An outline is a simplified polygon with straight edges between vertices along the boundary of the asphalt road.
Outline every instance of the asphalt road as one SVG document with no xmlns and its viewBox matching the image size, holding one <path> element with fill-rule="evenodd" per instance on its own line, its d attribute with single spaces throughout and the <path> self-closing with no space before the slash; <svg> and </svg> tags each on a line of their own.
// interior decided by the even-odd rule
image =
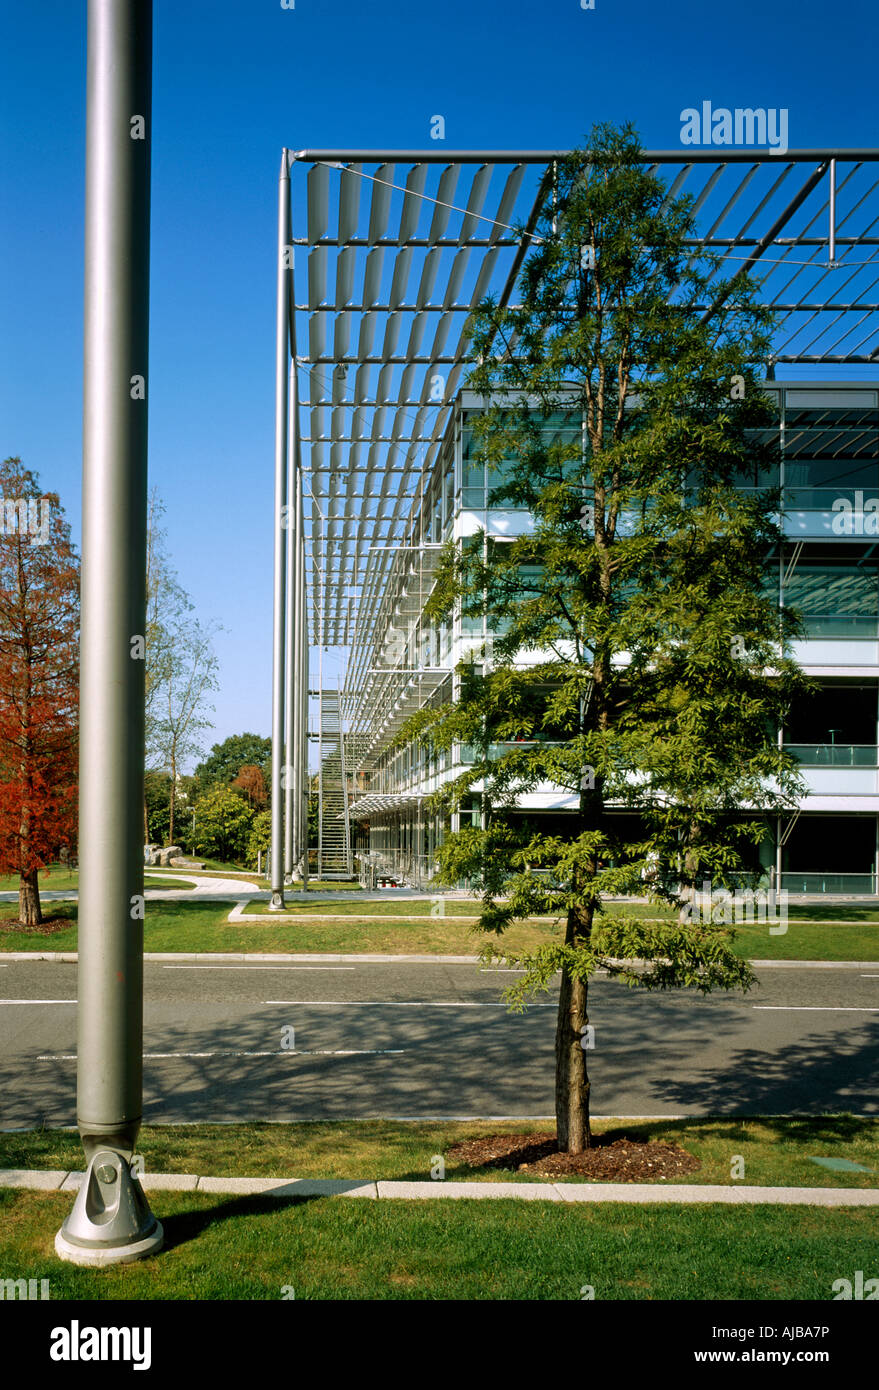
<svg viewBox="0 0 879 1390">
<path fill-rule="evenodd" d="M 554 996 L 543 996 L 523 1015 L 511 1015 L 499 1000 L 511 974 L 446 963 L 206 964 L 145 964 L 144 1118 L 148 1122 L 335 1119 L 372 1117 L 537 1116 L 553 1113 Z M 749 994 L 701 996 L 682 991 L 650 995 L 598 976 L 589 989 L 595 1048 L 589 1052 L 593 1113 L 626 1116 L 846 1111 L 879 1115 L 879 981 L 874 966 L 837 968 L 759 968 L 760 986 Z M 0 960 L 0 1127 L 75 1124 L 76 964 Z"/>
</svg>

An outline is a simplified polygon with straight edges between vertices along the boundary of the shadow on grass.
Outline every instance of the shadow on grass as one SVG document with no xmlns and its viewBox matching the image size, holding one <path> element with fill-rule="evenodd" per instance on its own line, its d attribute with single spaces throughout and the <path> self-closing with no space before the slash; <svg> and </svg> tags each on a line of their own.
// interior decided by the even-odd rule
<svg viewBox="0 0 879 1390">
<path fill-rule="evenodd" d="M 241 1217 L 270 1216 L 285 1208 L 303 1206 L 311 1202 L 329 1200 L 326 1196 L 319 1194 L 306 1194 L 287 1197 L 271 1197 L 255 1194 L 222 1201 L 216 1206 L 206 1210 L 185 1212 L 160 1217 L 164 1233 L 163 1251 L 169 1251 L 187 1244 L 199 1238 L 205 1231 L 226 1221 Z"/>
<path fill-rule="evenodd" d="M 75 903 L 54 903 L 44 904 L 42 913 L 43 921 L 36 927 L 27 927 L 22 925 L 17 916 L 17 904 L 0 904 L 0 935 L 48 936 L 65 931 L 76 923 L 77 908 Z"/>
<path fill-rule="evenodd" d="M 826 907 L 797 905 L 789 907 L 789 917 L 790 921 L 819 922 L 846 921 L 864 922 L 873 925 L 879 925 L 879 909 L 875 906 L 860 906 L 856 905 L 846 906 L 837 905 Z"/>
<path fill-rule="evenodd" d="M 685 1129 L 696 1139 L 704 1129 L 712 1140 L 741 1144 L 763 1142 L 763 1134 L 750 1133 L 742 1127 L 753 1123 L 769 1129 L 777 1138 L 794 1142 L 852 1142 L 873 1136 L 876 1131 L 876 1119 L 842 1113 L 816 1116 L 786 1116 L 751 1114 L 732 1117 L 707 1117 L 703 1119 L 688 1117 L 680 1121 L 636 1122 L 602 1131 L 602 1142 L 608 1143 L 620 1138 L 644 1141 L 680 1127 Z"/>
</svg>

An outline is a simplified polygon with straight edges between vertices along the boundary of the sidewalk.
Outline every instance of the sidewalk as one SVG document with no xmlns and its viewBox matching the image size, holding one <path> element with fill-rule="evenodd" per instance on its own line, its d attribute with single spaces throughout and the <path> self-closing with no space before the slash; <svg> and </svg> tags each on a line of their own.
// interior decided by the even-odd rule
<svg viewBox="0 0 879 1390">
<path fill-rule="evenodd" d="M 142 1174 L 139 1180 L 146 1191 L 193 1191 L 212 1194 L 262 1196 L 282 1199 L 338 1196 L 377 1199 L 489 1199 L 510 1198 L 528 1201 L 550 1200 L 571 1202 L 773 1204 L 833 1207 L 879 1206 L 879 1190 L 818 1187 L 771 1187 L 651 1183 L 647 1184 L 574 1182 L 548 1183 L 531 1182 L 332 1180 L 197 1176 L 193 1174 Z M 29 1190 L 74 1192 L 81 1187 L 83 1172 L 4 1169 L 0 1171 L 0 1187 Z"/>
</svg>

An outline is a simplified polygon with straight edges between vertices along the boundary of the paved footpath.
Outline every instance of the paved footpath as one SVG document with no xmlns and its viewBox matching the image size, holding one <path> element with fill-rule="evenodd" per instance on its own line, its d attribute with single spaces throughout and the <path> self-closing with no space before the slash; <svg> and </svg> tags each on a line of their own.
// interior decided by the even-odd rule
<svg viewBox="0 0 879 1390">
<path fill-rule="evenodd" d="M 504 1198 L 574 1202 L 772 1204 L 842 1207 L 879 1205 L 879 1190 L 820 1187 L 775 1187 L 680 1184 L 488 1182 L 442 1181 L 329 1180 L 200 1176 L 192 1174 L 142 1174 L 140 1180 L 144 1188 L 151 1191 L 193 1191 L 216 1194 L 269 1196 L 281 1199 L 322 1196 L 364 1197 L 374 1199 L 493 1199 Z M 0 1169 L 0 1187 L 49 1191 L 77 1191 L 85 1174 L 77 1171 Z"/>
</svg>

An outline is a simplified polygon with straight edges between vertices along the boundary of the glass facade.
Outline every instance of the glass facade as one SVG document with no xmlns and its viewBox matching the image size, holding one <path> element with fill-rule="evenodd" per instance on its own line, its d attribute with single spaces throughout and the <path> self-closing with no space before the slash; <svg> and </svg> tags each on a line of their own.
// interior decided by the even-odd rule
<svg viewBox="0 0 879 1390">
<path fill-rule="evenodd" d="M 766 585 L 781 605 L 798 611 L 804 626 L 796 657 L 819 684 L 815 699 L 794 710 L 778 737 L 800 761 L 810 790 L 793 825 L 775 823 L 764 869 L 778 885 L 791 887 L 810 876 L 838 887 L 815 891 L 873 892 L 879 877 L 879 495 L 879 390 L 863 385 L 791 385 L 772 382 L 765 387 L 777 405 L 777 426 L 754 435 L 755 455 L 766 448 L 777 457 L 742 473 L 737 484 L 743 489 L 781 489 L 785 542 L 766 558 Z M 397 676 L 381 685 L 370 709 L 371 745 L 361 762 L 358 788 L 374 798 L 356 833 L 360 848 L 378 850 L 402 877 L 427 885 L 436 848 L 447 829 L 462 823 L 458 816 L 447 822 L 426 813 L 425 798 L 474 759 L 473 749 L 461 744 L 448 754 L 387 746 L 405 716 L 423 703 L 453 700 L 459 688 L 455 667 L 466 656 L 481 658 L 488 634 L 481 612 L 458 610 L 449 622 L 429 621 L 423 613 L 434 575 L 423 550 L 454 538 L 459 547 L 485 545 L 481 557 L 490 565 L 494 547 L 528 531 L 528 513 L 515 501 L 496 495 L 512 476 L 512 460 L 490 469 L 479 460 L 474 420 L 479 402 L 461 392 L 443 452 L 414 506 L 408 539 L 416 560 L 396 559 L 383 603 L 381 630 L 402 633 L 393 654 Z M 555 447 L 549 466 L 561 470 L 579 464 L 580 420 L 560 414 L 542 426 L 543 439 Z M 528 814 L 549 814 L 562 824 L 577 802 L 558 788 L 545 788 Z M 540 726 L 533 737 L 544 742 L 565 737 L 565 731 Z M 492 744 L 492 753 L 499 757 L 509 745 Z M 478 816 L 478 798 L 464 817 Z M 536 573 L 525 566 L 523 584 Z"/>
</svg>

